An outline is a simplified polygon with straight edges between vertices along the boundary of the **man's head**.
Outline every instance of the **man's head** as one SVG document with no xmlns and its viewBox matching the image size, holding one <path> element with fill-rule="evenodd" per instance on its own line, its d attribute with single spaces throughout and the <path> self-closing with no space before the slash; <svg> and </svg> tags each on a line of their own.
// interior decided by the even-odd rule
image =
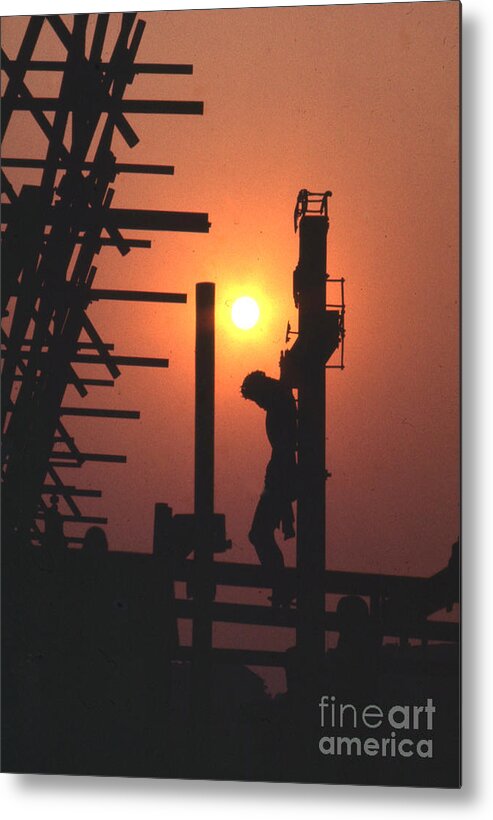
<svg viewBox="0 0 493 820">
<path fill-rule="evenodd" d="M 266 409 L 269 403 L 273 388 L 277 383 L 274 379 L 267 377 L 264 371 L 257 370 L 252 372 L 245 377 L 241 387 L 241 393 L 244 398 L 251 400 L 258 404 L 262 408 Z"/>
</svg>

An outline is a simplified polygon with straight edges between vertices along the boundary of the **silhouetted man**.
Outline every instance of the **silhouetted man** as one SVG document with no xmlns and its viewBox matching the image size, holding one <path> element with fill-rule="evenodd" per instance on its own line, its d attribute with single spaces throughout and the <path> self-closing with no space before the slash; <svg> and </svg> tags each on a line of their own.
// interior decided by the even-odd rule
<svg viewBox="0 0 493 820">
<path fill-rule="evenodd" d="M 272 454 L 266 470 L 264 488 L 257 506 L 248 538 L 255 548 L 260 562 L 267 572 L 273 589 L 272 602 L 275 606 L 288 606 L 292 597 L 285 578 L 283 556 L 274 536 L 274 531 L 281 526 L 285 540 L 295 535 L 292 503 L 296 497 L 297 468 L 296 459 L 297 435 L 297 413 L 295 401 L 291 390 L 278 380 L 269 377 L 262 371 L 253 371 L 244 380 L 241 389 L 243 397 L 253 401 L 266 412 L 266 432 L 272 448 Z"/>
</svg>

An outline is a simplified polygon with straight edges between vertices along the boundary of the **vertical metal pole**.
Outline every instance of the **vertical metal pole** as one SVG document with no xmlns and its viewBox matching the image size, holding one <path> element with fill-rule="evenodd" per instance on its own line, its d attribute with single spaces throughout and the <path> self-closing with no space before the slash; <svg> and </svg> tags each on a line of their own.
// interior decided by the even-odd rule
<svg viewBox="0 0 493 820">
<path fill-rule="evenodd" d="M 211 681 L 212 609 L 214 594 L 212 573 L 213 555 L 214 471 L 214 388 L 215 366 L 215 285 L 211 283 L 198 283 L 196 287 L 195 416 L 195 474 L 194 507 L 196 527 L 195 534 L 195 551 L 193 581 L 194 607 L 192 641 L 192 714 L 194 743 L 198 761 L 203 765 L 208 746 Z"/>
<path fill-rule="evenodd" d="M 178 631 L 175 604 L 173 571 L 172 540 L 172 510 L 170 506 L 164 503 L 155 503 L 154 511 L 153 555 L 158 564 L 157 572 L 163 572 L 163 592 L 164 596 L 163 609 L 166 627 L 166 654 L 171 658 L 173 652 L 178 645 Z"/>
<path fill-rule="evenodd" d="M 157 717 L 162 723 L 162 730 L 164 738 L 170 734 L 172 721 L 172 661 L 179 643 L 178 629 L 175 604 L 172 544 L 172 510 L 170 506 L 164 503 L 155 503 L 153 546 L 153 560 L 155 564 L 155 571 L 160 577 L 160 587 L 161 593 L 159 614 L 160 626 L 164 628 L 164 641 L 160 640 L 159 657 L 154 660 L 154 674 L 156 678 L 155 685 L 148 691 L 147 696 L 155 698 L 154 704 Z"/>
<path fill-rule="evenodd" d="M 297 555 L 298 593 L 297 646 L 304 671 L 303 676 L 308 681 L 315 681 L 325 653 L 325 629 L 324 624 L 325 602 L 324 577 L 326 563 L 325 546 L 325 443 L 326 381 L 325 364 L 314 349 L 314 356 L 308 356 L 301 373 L 298 396 L 299 432 L 299 492 L 297 514 Z M 304 215 L 299 223 L 300 259 L 297 272 L 299 293 L 299 340 L 313 338 L 313 328 L 322 327 L 326 306 L 326 263 L 328 220 L 326 216 L 308 216 Z"/>
</svg>

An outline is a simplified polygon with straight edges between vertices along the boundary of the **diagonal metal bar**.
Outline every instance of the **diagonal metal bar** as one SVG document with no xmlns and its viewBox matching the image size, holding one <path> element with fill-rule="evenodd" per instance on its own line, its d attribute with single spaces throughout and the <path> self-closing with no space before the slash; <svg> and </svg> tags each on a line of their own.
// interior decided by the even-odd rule
<svg viewBox="0 0 493 820">
<path fill-rule="evenodd" d="M 11 203 L 15 205 L 18 199 L 16 192 L 2 168 L 1 173 L 1 188 L 2 192 L 6 194 L 9 199 Z"/>
<path fill-rule="evenodd" d="M 13 112 L 14 106 L 21 88 L 24 84 L 23 79 L 27 69 L 26 69 L 35 47 L 42 27 L 44 18 L 40 17 L 31 17 L 27 25 L 23 40 L 19 50 L 15 63 L 15 67 L 10 74 L 5 64 L 4 54 L 2 50 L 2 67 L 6 72 L 9 77 L 9 81 L 2 99 L 2 117 L 1 128 L 2 140 L 8 126 Z"/>
<path fill-rule="evenodd" d="M 105 364 L 111 376 L 116 380 L 121 374 L 121 372 L 112 359 L 112 357 L 92 322 L 88 316 L 85 313 L 82 319 L 82 326 L 88 335 L 95 347 L 101 359 L 101 363 Z"/>
<path fill-rule="evenodd" d="M 97 63 L 101 68 L 101 57 L 105 38 L 109 21 L 109 13 L 100 13 L 97 17 L 89 58 L 90 63 Z"/>
<path fill-rule="evenodd" d="M 16 79 L 17 99 L 17 104 L 22 100 L 33 100 L 33 96 L 25 84 L 17 74 L 15 67 L 16 63 L 8 58 L 3 49 L 1 49 L 2 68 L 10 79 Z M 51 146 L 55 133 L 54 128 L 46 116 L 41 111 L 33 110 L 31 113 Z M 71 163 L 70 154 L 63 144 L 59 146 L 59 156 Z M 6 117 L 2 116 L 2 125 Z"/>
<path fill-rule="evenodd" d="M 71 33 L 69 29 L 58 15 L 48 15 L 46 19 L 66 49 L 69 50 L 72 44 L 71 37 Z"/>
</svg>

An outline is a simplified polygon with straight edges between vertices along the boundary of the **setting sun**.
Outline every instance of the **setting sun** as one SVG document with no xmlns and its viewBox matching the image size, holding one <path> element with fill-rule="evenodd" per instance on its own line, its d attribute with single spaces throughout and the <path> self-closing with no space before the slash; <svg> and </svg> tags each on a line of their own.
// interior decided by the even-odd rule
<svg viewBox="0 0 493 820">
<path fill-rule="evenodd" d="M 239 329 L 248 330 L 252 328 L 258 321 L 260 314 L 259 306 L 253 298 L 246 296 L 236 299 L 232 307 L 232 318 L 233 322 Z"/>
</svg>

